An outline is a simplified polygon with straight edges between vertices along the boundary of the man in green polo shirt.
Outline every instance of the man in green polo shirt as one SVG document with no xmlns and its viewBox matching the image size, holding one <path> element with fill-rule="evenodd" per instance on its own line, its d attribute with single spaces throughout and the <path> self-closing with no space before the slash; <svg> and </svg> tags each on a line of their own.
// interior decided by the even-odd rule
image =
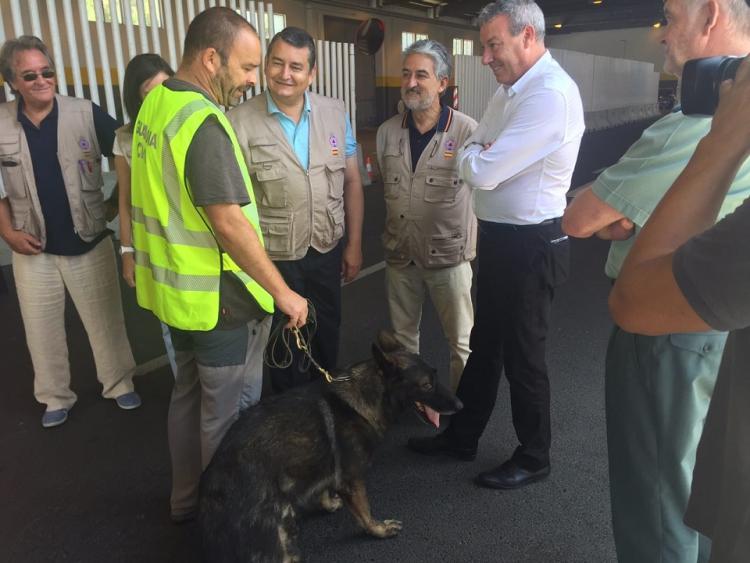
<svg viewBox="0 0 750 563">
<path fill-rule="evenodd" d="M 718 371 L 727 333 L 714 331 L 656 336 L 630 333 L 615 325 L 608 346 L 605 373 L 606 412 L 613 527 L 619 563 L 679 562 L 692 563 L 707 561 L 709 552 L 708 541 L 683 523 L 695 462 L 696 450 Z M 615 280 L 636 236 L 670 186 L 685 167 L 700 140 L 710 130 L 711 118 L 682 115 L 679 109 L 653 124 L 616 164 L 607 169 L 569 205 L 563 218 L 563 231 L 574 237 L 598 236 L 612 241 L 605 274 Z M 666 56 L 664 70 L 678 76 L 688 59 L 720 55 L 741 55 L 750 51 L 750 9 L 744 0 L 668 0 L 663 4 L 667 25 L 662 39 Z M 739 172 L 721 207 L 720 218 L 735 209 L 750 193 L 750 165 L 745 165 Z"/>
</svg>

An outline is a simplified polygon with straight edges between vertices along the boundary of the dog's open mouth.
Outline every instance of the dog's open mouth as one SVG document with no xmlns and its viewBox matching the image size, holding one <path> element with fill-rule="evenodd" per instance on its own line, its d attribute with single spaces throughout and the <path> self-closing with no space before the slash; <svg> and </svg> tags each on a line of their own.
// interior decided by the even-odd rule
<svg viewBox="0 0 750 563">
<path fill-rule="evenodd" d="M 416 411 L 424 422 L 432 425 L 436 428 L 439 428 L 439 424 L 440 414 L 436 411 L 432 409 L 428 406 L 416 401 L 415 400 L 414 406 Z"/>
</svg>

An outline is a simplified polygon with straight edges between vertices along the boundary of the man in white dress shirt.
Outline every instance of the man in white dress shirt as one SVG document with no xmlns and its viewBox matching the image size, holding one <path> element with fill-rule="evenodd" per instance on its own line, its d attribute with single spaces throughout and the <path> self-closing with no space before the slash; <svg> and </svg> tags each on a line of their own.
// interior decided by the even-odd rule
<svg viewBox="0 0 750 563">
<path fill-rule="evenodd" d="M 458 160 L 461 178 L 473 188 L 474 208 L 479 224 L 477 295 L 475 321 L 471 337 L 471 352 L 457 392 L 465 408 L 452 418 L 448 429 L 432 438 L 413 438 L 408 442 L 412 450 L 429 455 L 443 454 L 465 460 L 475 459 L 477 444 L 493 410 L 503 368 L 509 381 L 513 422 L 519 443 L 509 460 L 494 469 L 478 474 L 477 483 L 488 488 L 513 489 L 545 478 L 550 472 L 549 450 L 551 441 L 549 384 L 545 358 L 545 344 L 554 289 L 567 278 L 569 255 L 568 238 L 561 233 L 560 221 L 584 129 L 583 110 L 578 87 L 551 56 L 544 44 L 545 19 L 537 3 L 527 0 L 504 0 L 487 5 L 478 17 L 484 64 L 489 66 L 500 85 L 475 133 L 466 142 Z"/>
</svg>

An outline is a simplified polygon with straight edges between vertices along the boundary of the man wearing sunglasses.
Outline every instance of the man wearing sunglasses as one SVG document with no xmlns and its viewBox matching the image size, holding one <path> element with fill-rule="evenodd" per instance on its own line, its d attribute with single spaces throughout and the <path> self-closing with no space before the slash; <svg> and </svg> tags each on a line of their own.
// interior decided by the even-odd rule
<svg viewBox="0 0 750 563">
<path fill-rule="evenodd" d="M 104 216 L 101 167 L 102 154 L 111 156 L 117 122 L 91 101 L 55 95 L 55 71 L 45 45 L 37 37 L 23 36 L 5 42 L 0 52 L 0 73 L 16 95 L 16 100 L 0 105 L 0 169 L 3 191 L 0 195 L 0 235 L 13 251 L 13 270 L 28 345 L 34 369 L 34 391 L 37 401 L 47 406 L 41 423 L 45 429 L 63 424 L 77 397 L 70 387 L 70 371 L 64 321 L 65 290 L 70 294 L 88 334 L 104 396 L 115 401 L 123 409 L 137 409 L 141 401 L 133 386 L 135 364 L 125 329 L 113 246 Z"/>
</svg>

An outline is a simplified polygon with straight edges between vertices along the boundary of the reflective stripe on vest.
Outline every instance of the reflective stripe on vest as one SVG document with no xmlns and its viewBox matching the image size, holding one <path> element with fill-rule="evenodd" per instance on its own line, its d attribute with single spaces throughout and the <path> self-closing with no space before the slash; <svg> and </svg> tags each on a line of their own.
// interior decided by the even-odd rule
<svg viewBox="0 0 750 563">
<path fill-rule="evenodd" d="M 136 291 L 139 305 L 154 312 L 157 317 L 168 325 L 185 330 L 212 330 L 219 319 L 219 295 L 222 270 L 234 272 L 263 310 L 271 314 L 274 309 L 272 296 L 241 270 L 229 256 L 221 251 L 204 211 L 193 204 L 192 192 L 185 177 L 185 161 L 192 139 L 207 117 L 215 117 L 230 139 L 251 203 L 242 207 L 242 211 L 263 243 L 249 175 L 233 129 L 221 111 L 198 92 L 176 92 L 160 85 L 152 91 L 143 103 L 133 130 L 131 191 L 133 243 L 136 250 Z"/>
</svg>

